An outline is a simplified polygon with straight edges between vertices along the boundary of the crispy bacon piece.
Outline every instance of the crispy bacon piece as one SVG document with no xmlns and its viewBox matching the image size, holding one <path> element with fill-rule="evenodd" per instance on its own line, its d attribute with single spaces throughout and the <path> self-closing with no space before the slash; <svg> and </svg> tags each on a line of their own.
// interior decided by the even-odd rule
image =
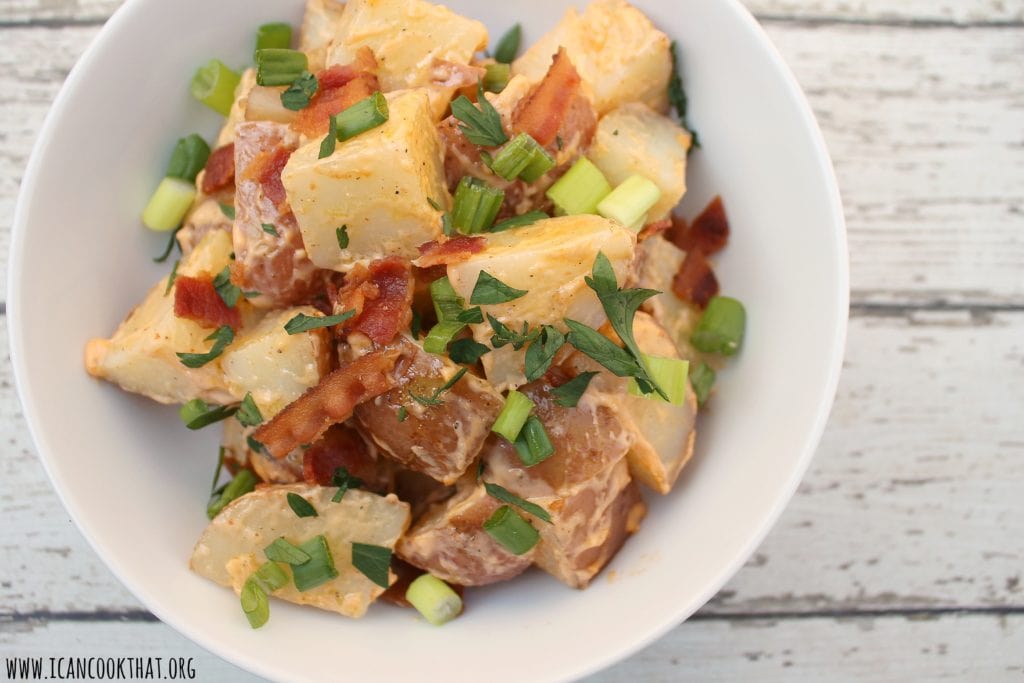
<svg viewBox="0 0 1024 683">
<path fill-rule="evenodd" d="M 272 150 L 260 153 L 246 170 L 245 174 L 246 178 L 256 180 L 260 185 L 264 195 L 274 203 L 279 208 L 283 206 L 287 200 L 286 192 L 281 179 L 281 174 L 287 163 L 293 151 L 285 147 L 278 147 Z"/>
<path fill-rule="evenodd" d="M 344 284 L 336 295 L 335 313 L 355 309 L 356 315 L 346 323 L 345 330 L 350 333 L 356 331 L 363 333 L 378 345 L 386 345 L 403 329 L 407 328 L 410 322 L 414 285 L 410 263 L 399 257 L 390 257 L 369 263 L 368 267 L 357 266 L 347 276 Z"/>
<path fill-rule="evenodd" d="M 241 325 L 241 318 L 237 307 L 228 307 L 214 287 L 210 276 L 194 277 L 179 275 L 175 280 L 175 290 L 174 311 L 176 316 L 192 320 L 203 327 L 214 328 L 227 325 L 236 331 Z"/>
<path fill-rule="evenodd" d="M 482 251 L 486 245 L 486 240 L 479 236 L 456 236 L 442 243 L 435 241 L 427 242 L 419 246 L 420 257 L 413 262 L 418 268 L 428 268 L 438 265 L 446 265 L 465 261 L 473 255 Z"/>
<path fill-rule="evenodd" d="M 723 203 L 720 196 L 716 196 L 705 208 L 697 218 L 689 226 L 681 217 L 673 216 L 673 224 L 665 236 L 677 246 L 685 251 L 699 250 L 709 257 L 726 246 L 729 236 L 730 230 Z"/>
<path fill-rule="evenodd" d="M 547 74 L 530 95 L 519 104 L 513 115 L 513 130 L 527 133 L 543 146 L 550 144 L 555 138 L 576 98 L 581 83 L 581 79 L 564 48 L 560 48 Z"/>
<path fill-rule="evenodd" d="M 706 307 L 709 300 L 719 292 L 719 285 L 716 277 L 701 249 L 694 249 L 687 252 L 687 255 L 673 281 L 672 288 L 673 292 L 684 301 L 688 301 L 700 308 Z"/>
<path fill-rule="evenodd" d="M 269 421 L 260 426 L 251 436 L 273 457 L 282 458 L 294 449 L 306 444 L 312 444 L 333 425 L 348 420 L 356 406 L 388 391 L 398 384 L 391 373 L 401 352 L 397 349 L 383 349 L 373 351 L 323 377 L 318 385 L 308 390 Z"/>
<path fill-rule="evenodd" d="M 310 137 L 324 136 L 329 128 L 330 116 L 335 115 L 380 90 L 379 82 L 374 74 L 377 64 L 372 52 L 364 46 L 357 54 L 356 59 L 352 64 L 334 66 L 317 73 L 318 90 L 307 107 L 300 111 L 291 125 L 293 130 Z"/>
<path fill-rule="evenodd" d="M 638 235 L 638 242 L 664 233 L 673 226 L 673 220 L 666 218 L 661 220 L 650 223 L 644 226 Z"/>
<path fill-rule="evenodd" d="M 235 162 L 234 143 L 229 143 L 214 150 L 210 155 L 205 166 L 201 187 L 201 191 L 206 195 L 210 195 L 233 186 L 235 173 Z"/>
<path fill-rule="evenodd" d="M 372 483 L 377 477 L 376 461 L 370 454 L 365 443 L 354 429 L 343 424 L 337 424 L 328 429 L 322 438 L 303 452 L 303 479 L 308 483 L 330 487 L 335 470 L 343 467 L 353 476 L 361 479 L 365 482 Z"/>
</svg>

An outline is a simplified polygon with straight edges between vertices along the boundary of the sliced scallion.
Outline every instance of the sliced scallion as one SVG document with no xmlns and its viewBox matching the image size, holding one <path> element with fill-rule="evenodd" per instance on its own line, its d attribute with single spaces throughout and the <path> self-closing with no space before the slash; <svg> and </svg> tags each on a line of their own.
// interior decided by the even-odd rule
<svg viewBox="0 0 1024 683">
<path fill-rule="evenodd" d="M 699 350 L 706 353 L 716 353 L 729 356 L 735 354 L 741 346 L 744 335 L 746 314 L 742 303 L 735 299 L 722 296 L 717 296 L 712 298 L 691 336 L 691 343 Z"/>
<path fill-rule="evenodd" d="M 232 480 L 226 485 L 218 498 L 210 503 L 207 510 L 208 518 L 212 519 L 229 503 L 254 489 L 256 484 L 260 480 L 251 470 L 243 469 L 237 472 Z"/>
<path fill-rule="evenodd" d="M 490 165 L 493 172 L 506 180 L 514 180 L 521 172 L 525 170 L 532 160 L 535 152 L 540 149 L 539 145 L 532 137 L 525 133 L 521 133 L 504 145 L 494 157 Z"/>
<path fill-rule="evenodd" d="M 255 57 L 257 71 L 256 76 L 257 84 L 263 86 L 275 86 L 290 85 L 308 70 L 308 58 L 304 52 L 284 48 L 269 48 L 256 50 Z"/>
<path fill-rule="evenodd" d="M 613 189 L 601 171 L 587 157 L 580 157 L 566 173 L 547 190 L 546 196 L 553 201 L 559 214 L 564 215 L 593 214 L 597 212 L 597 206 Z"/>
<path fill-rule="evenodd" d="M 467 234 L 480 233 L 491 227 L 504 199 L 504 191 L 489 186 L 481 180 L 465 175 L 460 181 L 455 193 L 452 212 L 452 223 L 455 229 Z"/>
<path fill-rule="evenodd" d="M 197 133 L 178 140 L 172 153 L 165 176 L 184 179 L 190 182 L 194 182 L 198 174 L 205 167 L 211 151 L 209 145 Z"/>
<path fill-rule="evenodd" d="M 423 341 L 423 349 L 429 353 L 438 354 L 443 354 L 446 350 L 448 345 L 452 340 L 465 326 L 465 324 L 457 321 L 444 321 L 436 324 L 432 327 Z"/>
<path fill-rule="evenodd" d="M 464 301 L 456 292 L 446 275 L 431 282 L 429 288 L 436 316 L 439 321 L 456 321 L 459 315 L 463 311 Z"/>
<path fill-rule="evenodd" d="M 515 390 L 509 390 L 503 407 L 492 427 L 492 431 L 502 436 L 511 443 L 515 442 L 528 418 L 531 411 L 535 405 L 531 399 L 524 394 Z"/>
<path fill-rule="evenodd" d="M 257 581 L 267 593 L 271 593 L 287 585 L 288 581 L 288 575 L 279 565 L 274 562 L 266 562 L 260 566 L 251 578 Z"/>
<path fill-rule="evenodd" d="M 179 411 L 179 416 L 183 423 L 191 430 L 197 430 L 214 423 L 225 419 L 235 414 L 237 408 L 225 406 L 211 406 L 201 399 L 195 398 L 182 405 Z"/>
<path fill-rule="evenodd" d="M 539 532 L 509 506 L 505 505 L 497 509 L 493 515 L 483 524 L 484 530 L 493 538 L 510 552 L 516 555 L 521 555 L 532 549 L 539 540 Z"/>
<path fill-rule="evenodd" d="M 405 594 L 406 600 L 423 615 L 428 622 L 436 626 L 442 625 L 453 619 L 461 613 L 463 606 L 462 599 L 448 584 L 430 574 L 423 574 L 411 582 Z"/>
<path fill-rule="evenodd" d="M 335 578 L 339 575 L 325 537 L 321 534 L 310 539 L 300 545 L 299 549 L 309 555 L 310 560 L 298 565 L 292 565 L 293 578 L 296 589 L 300 592 L 305 592 L 323 584 Z"/>
<path fill-rule="evenodd" d="M 229 116 L 235 97 L 235 91 L 240 81 L 240 76 L 217 59 L 213 59 L 196 71 L 190 84 L 190 91 L 194 98 L 224 116 Z"/>
<path fill-rule="evenodd" d="M 160 183 L 144 209 L 142 215 L 142 221 L 149 228 L 156 231 L 170 231 L 178 227 L 191 207 L 196 195 L 196 189 L 192 182 L 177 177 L 165 177 Z"/>
<path fill-rule="evenodd" d="M 269 619 L 269 601 L 266 593 L 259 583 L 250 577 L 244 584 L 240 593 L 240 602 L 243 610 L 252 628 L 257 629 L 263 626 Z"/>
<path fill-rule="evenodd" d="M 520 46 L 522 30 L 521 25 L 517 23 L 506 32 L 499 40 L 495 49 L 495 59 L 499 62 L 508 64 L 512 62 L 515 58 Z"/>
<path fill-rule="evenodd" d="M 701 362 L 690 369 L 689 378 L 690 383 L 695 393 L 699 408 L 704 405 L 710 396 L 711 390 L 716 378 L 716 373 L 706 362 Z"/>
<path fill-rule="evenodd" d="M 685 402 L 686 392 L 686 385 L 689 372 L 689 361 L 641 354 L 644 363 L 650 376 L 664 392 L 668 397 L 668 402 L 674 405 L 681 406 Z M 635 379 L 631 378 L 628 385 L 628 393 L 635 396 L 642 396 L 661 401 L 665 400 L 657 392 L 643 393 Z"/>
<path fill-rule="evenodd" d="M 345 141 L 385 123 L 389 118 L 389 110 L 386 98 L 379 91 L 347 108 L 335 117 L 338 141 Z"/>
<path fill-rule="evenodd" d="M 299 565 L 309 561 L 310 555 L 285 539 L 284 537 L 280 537 L 264 548 L 264 553 L 269 560 L 277 562 L 282 562 L 291 565 Z"/>
<path fill-rule="evenodd" d="M 509 64 L 503 63 L 494 63 L 485 65 L 485 74 L 483 80 L 483 86 L 486 91 L 494 93 L 500 93 L 507 85 L 511 76 L 511 68 Z"/>
<path fill-rule="evenodd" d="M 526 183 L 534 183 L 555 166 L 555 160 L 547 152 L 547 151 L 538 145 L 529 163 L 517 176 Z"/>
<path fill-rule="evenodd" d="M 637 226 L 642 227 L 647 212 L 657 203 L 661 196 L 661 190 L 654 182 L 640 175 L 632 175 L 620 184 L 597 205 L 597 212 L 606 218 L 618 221 L 623 226 L 638 230 Z"/>
<path fill-rule="evenodd" d="M 290 48 L 293 30 L 290 24 L 279 22 L 262 24 L 257 30 L 255 47 L 256 51 L 275 48 L 282 49 Z"/>
<path fill-rule="evenodd" d="M 525 466 L 530 467 L 543 461 L 554 454 L 554 448 L 544 428 L 543 424 L 537 416 L 530 414 L 514 443 L 518 456 Z"/>
</svg>

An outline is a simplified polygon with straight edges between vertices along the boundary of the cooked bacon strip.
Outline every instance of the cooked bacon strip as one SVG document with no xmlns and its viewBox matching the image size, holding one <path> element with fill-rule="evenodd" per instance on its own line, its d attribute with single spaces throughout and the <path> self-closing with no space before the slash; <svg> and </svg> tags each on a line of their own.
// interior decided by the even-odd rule
<svg viewBox="0 0 1024 683">
<path fill-rule="evenodd" d="M 372 52 L 364 47 L 357 52 L 356 60 L 351 64 L 330 67 L 317 74 L 318 90 L 307 107 L 299 111 L 291 125 L 293 130 L 310 137 L 324 136 L 329 128 L 329 117 L 337 114 L 381 89 L 375 74 L 377 64 Z"/>
<path fill-rule="evenodd" d="M 555 138 L 576 98 L 581 82 L 580 77 L 564 48 L 560 48 L 547 74 L 534 90 L 516 109 L 513 115 L 513 130 L 527 133 L 543 146 L 550 144 Z"/>
<path fill-rule="evenodd" d="M 204 327 L 213 328 L 227 325 L 236 331 L 241 325 L 241 318 L 237 307 L 228 307 L 215 289 L 210 276 L 194 277 L 179 275 L 175 280 L 174 312 L 177 317 L 189 319 Z"/>
<path fill-rule="evenodd" d="M 313 444 L 332 425 L 348 420 L 356 406 L 394 388 L 398 384 L 391 373 L 401 352 L 397 349 L 382 349 L 370 352 L 349 364 L 324 376 L 318 385 L 308 390 L 269 421 L 260 426 L 251 436 L 273 457 L 282 458 L 294 449 L 306 444 Z"/>
<path fill-rule="evenodd" d="M 265 196 L 273 202 L 276 207 L 282 207 L 288 199 L 281 178 L 281 174 L 294 150 L 284 147 L 278 147 L 272 150 L 261 153 L 246 170 L 245 174 L 246 178 L 256 180 L 259 184 Z"/>
<path fill-rule="evenodd" d="M 234 185 L 235 167 L 234 143 L 229 143 L 214 150 L 210 155 L 205 166 L 200 190 L 207 195 L 213 194 Z"/>
<path fill-rule="evenodd" d="M 682 217 L 673 216 L 673 226 L 666 234 L 666 238 L 685 251 L 699 250 L 708 256 L 713 255 L 725 247 L 728 241 L 730 230 L 722 201 L 720 196 L 716 196 L 705 208 L 697 218 L 689 226 Z"/>
<path fill-rule="evenodd" d="M 486 247 L 486 240 L 479 236 L 456 236 L 442 243 L 435 241 L 427 242 L 419 246 L 420 257 L 412 263 L 420 268 L 427 268 L 438 265 L 445 265 L 462 262 L 468 259 L 474 254 L 481 252 Z"/>
<path fill-rule="evenodd" d="M 337 424 L 328 429 L 324 436 L 303 453 L 303 478 L 308 483 L 330 486 L 336 469 L 344 467 L 351 475 L 370 483 L 377 478 L 376 462 L 369 452 L 365 443 L 354 429 L 344 424 Z"/>
<path fill-rule="evenodd" d="M 369 263 L 369 267 L 357 267 L 349 273 L 343 286 L 338 292 L 335 311 L 356 310 L 357 314 L 345 326 L 346 332 L 359 331 L 379 345 L 387 344 L 402 330 L 407 328 L 410 322 L 413 293 L 413 279 L 409 262 L 399 257 L 389 257 Z"/>
<path fill-rule="evenodd" d="M 644 226 L 638 235 L 638 242 L 664 233 L 672 227 L 673 223 L 671 219 L 667 218 L 651 223 Z"/>
<path fill-rule="evenodd" d="M 716 277 L 709 263 L 700 249 L 692 249 L 687 255 L 673 281 L 672 288 L 673 292 L 684 301 L 688 301 L 700 308 L 704 308 L 710 299 L 718 293 L 719 285 Z"/>
</svg>

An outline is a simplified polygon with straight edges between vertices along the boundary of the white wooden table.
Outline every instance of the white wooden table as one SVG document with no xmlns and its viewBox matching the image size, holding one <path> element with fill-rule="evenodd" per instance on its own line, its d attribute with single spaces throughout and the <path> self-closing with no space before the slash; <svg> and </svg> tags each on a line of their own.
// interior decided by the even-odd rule
<svg viewBox="0 0 1024 683">
<path fill-rule="evenodd" d="M 763 547 L 713 601 L 657 643 L 591 681 L 826 681 L 1024 681 L 1024 0 L 747 0 L 797 75 L 817 114 L 838 172 L 849 224 L 853 301 L 845 369 L 831 421 L 805 482 Z M 0 655 L 125 655 L 194 657 L 199 680 L 242 681 L 254 678 L 206 653 L 156 620 L 114 579 L 68 520 L 32 450 L 6 359 L 0 367 Z M 37 128 L 70 67 L 120 0 L 1 0 L 0 10 L 0 256 L 6 262 L 15 195 Z M 0 359 L 7 354 L 6 321 L 0 310 Z"/>
</svg>

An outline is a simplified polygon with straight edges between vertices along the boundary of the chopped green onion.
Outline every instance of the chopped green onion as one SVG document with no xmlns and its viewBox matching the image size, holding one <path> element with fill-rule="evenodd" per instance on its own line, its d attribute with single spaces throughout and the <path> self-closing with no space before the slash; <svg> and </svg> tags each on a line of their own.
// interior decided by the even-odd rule
<svg viewBox="0 0 1024 683">
<path fill-rule="evenodd" d="M 245 583 L 240 593 L 240 602 L 243 610 L 252 628 L 257 629 L 263 626 L 269 619 L 269 601 L 265 591 L 254 579 L 250 578 Z"/>
<path fill-rule="evenodd" d="M 704 405 L 710 396 L 711 390 L 716 378 L 715 372 L 706 362 L 702 362 L 691 368 L 689 376 L 690 383 L 695 393 L 699 408 Z"/>
<path fill-rule="evenodd" d="M 289 86 L 280 96 L 280 101 L 285 108 L 292 111 L 299 111 L 309 106 L 311 100 L 319 88 L 319 83 L 316 77 L 311 73 L 307 71 L 303 71 Z"/>
<path fill-rule="evenodd" d="M 191 207 L 197 193 L 193 183 L 179 178 L 165 177 L 160 183 L 142 213 L 142 221 L 149 228 L 156 231 L 170 231 L 178 227 Z"/>
<path fill-rule="evenodd" d="M 529 415 L 535 404 L 529 397 L 515 390 L 509 390 L 505 403 L 493 426 L 492 431 L 502 436 L 511 443 L 515 442 Z"/>
<path fill-rule="evenodd" d="M 235 414 L 237 408 L 225 406 L 211 406 L 201 399 L 197 398 L 189 401 L 181 406 L 179 414 L 181 420 L 190 430 L 197 430 L 214 423 L 225 419 Z"/>
<path fill-rule="evenodd" d="M 239 423 L 244 426 L 251 427 L 259 425 L 264 421 L 261 411 L 252 396 L 251 392 L 247 392 L 235 416 Z"/>
<path fill-rule="evenodd" d="M 264 553 L 268 559 L 277 562 L 281 562 L 292 565 L 297 565 L 305 563 L 310 559 L 310 555 L 282 537 L 280 537 L 264 548 Z"/>
<path fill-rule="evenodd" d="M 408 415 L 408 409 L 404 406 L 400 406 L 397 415 L 397 419 L 399 423 L 403 422 L 407 419 Z"/>
<path fill-rule="evenodd" d="M 308 70 L 308 58 L 304 52 L 284 48 L 269 48 L 256 50 L 255 57 L 257 70 L 256 79 L 259 86 L 273 86 L 290 85 Z"/>
<path fill-rule="evenodd" d="M 642 358 L 650 375 L 668 397 L 668 403 L 678 406 L 684 405 L 686 394 L 686 384 L 689 372 L 689 361 L 679 359 L 651 356 L 647 354 L 642 354 Z M 628 393 L 635 396 L 642 396 L 658 400 L 665 401 L 661 396 L 653 392 L 643 393 L 635 379 L 631 378 L 628 385 Z"/>
<path fill-rule="evenodd" d="M 167 168 L 166 176 L 184 179 L 190 182 L 194 182 L 198 173 L 204 169 L 211 151 L 209 145 L 198 135 L 192 134 L 177 141 Z"/>
<path fill-rule="evenodd" d="M 259 480 L 257 476 L 250 470 L 246 469 L 242 469 L 237 472 L 232 480 L 226 485 L 218 498 L 210 503 L 207 509 L 208 518 L 212 519 L 229 503 L 254 489 Z"/>
<path fill-rule="evenodd" d="M 337 577 L 339 573 L 335 567 L 331 553 L 325 537 L 321 534 L 312 538 L 299 546 L 299 549 L 309 555 L 310 559 L 302 564 L 292 566 L 293 579 L 296 589 L 301 593 L 317 587 Z"/>
<path fill-rule="evenodd" d="M 504 197 L 504 191 L 489 186 L 481 180 L 465 175 L 460 181 L 455 193 L 452 214 L 452 223 L 455 228 L 463 233 L 470 234 L 483 232 L 491 226 L 501 207 Z"/>
<path fill-rule="evenodd" d="M 288 575 L 279 565 L 274 562 L 266 562 L 260 566 L 250 578 L 256 580 L 267 593 L 271 593 L 287 585 L 289 580 Z"/>
<path fill-rule="evenodd" d="M 224 116 L 229 116 L 235 97 L 235 92 L 241 77 L 217 59 L 213 59 L 196 71 L 190 84 L 190 91 L 194 98 Z"/>
<path fill-rule="evenodd" d="M 294 492 L 288 492 L 286 498 L 290 507 L 297 517 L 302 518 L 319 516 L 314 506 L 304 497 Z"/>
<path fill-rule="evenodd" d="M 538 145 L 529 164 L 517 176 L 526 183 L 534 183 L 555 166 L 555 160 L 547 152 L 547 151 Z"/>
<path fill-rule="evenodd" d="M 447 276 L 443 276 L 431 282 L 429 288 L 436 316 L 440 322 L 454 322 L 463 310 L 464 300 L 456 293 Z"/>
<path fill-rule="evenodd" d="M 174 247 L 177 247 L 179 252 L 181 252 L 181 246 L 176 237 L 181 228 L 180 224 L 178 227 L 171 231 L 166 248 L 161 254 L 161 255 L 152 259 L 156 263 L 162 263 L 166 261 Z"/>
<path fill-rule="evenodd" d="M 568 382 L 551 390 L 551 394 L 555 397 L 555 402 L 562 407 L 573 408 L 577 406 L 580 399 L 585 392 L 589 385 L 591 380 L 600 373 L 593 371 L 584 371 Z"/>
<path fill-rule="evenodd" d="M 429 353 L 438 354 L 443 354 L 454 337 L 457 334 L 465 327 L 465 324 L 457 321 L 438 322 L 432 327 L 423 341 L 423 349 Z"/>
<path fill-rule="evenodd" d="M 290 24 L 280 22 L 264 24 L 258 27 L 256 36 L 255 51 L 274 48 L 283 49 L 290 48 L 293 30 Z"/>
<path fill-rule="evenodd" d="M 555 356 L 566 342 L 566 336 L 556 328 L 550 325 L 542 325 L 539 336 L 531 342 L 525 355 L 525 376 L 528 383 L 537 380 L 547 372 L 551 365 Z"/>
<path fill-rule="evenodd" d="M 355 310 L 348 310 L 336 315 L 320 317 L 316 316 L 311 316 L 300 313 L 293 317 L 285 324 L 284 328 L 289 335 L 293 335 L 309 331 L 315 329 L 334 326 L 349 319 L 355 315 Z"/>
<path fill-rule="evenodd" d="M 358 488 L 364 485 L 363 480 L 350 474 L 346 467 L 336 467 L 332 475 L 331 484 L 339 489 L 332 498 L 332 502 L 338 503 L 342 501 L 346 492 L 350 488 Z"/>
<path fill-rule="evenodd" d="M 510 287 L 485 271 L 481 269 L 471 294 L 470 303 L 474 305 L 490 305 L 506 303 L 522 297 L 528 293 L 526 290 L 521 290 Z"/>
<path fill-rule="evenodd" d="M 350 243 L 350 239 L 347 230 L 347 225 L 343 225 L 340 227 L 336 228 L 336 237 L 338 245 L 340 249 L 347 249 Z"/>
<path fill-rule="evenodd" d="M 513 330 L 488 313 L 486 318 L 494 333 L 490 339 L 492 347 L 496 349 L 500 348 L 506 345 L 511 344 L 515 350 L 519 350 L 526 344 L 537 338 L 540 334 L 542 330 L 535 328 L 532 332 L 529 328 L 528 323 L 524 321 L 520 331 Z"/>
<path fill-rule="evenodd" d="M 187 367 L 195 369 L 203 366 L 220 356 L 223 351 L 234 339 L 234 332 L 231 327 L 226 325 L 220 327 L 203 340 L 215 342 L 207 353 L 178 353 L 176 354 L 182 364 Z"/>
<path fill-rule="evenodd" d="M 484 530 L 493 538 L 510 552 L 516 555 L 521 555 L 532 549 L 539 540 L 539 532 L 507 504 L 497 509 L 493 515 L 483 524 Z"/>
<path fill-rule="evenodd" d="M 490 351 L 489 347 L 474 340 L 469 338 L 465 338 L 451 342 L 448 350 L 450 359 L 454 362 L 464 364 L 473 365 L 477 363 L 481 357 Z"/>
<path fill-rule="evenodd" d="M 389 120 L 389 110 L 387 100 L 381 92 L 377 91 L 370 96 L 349 107 L 336 116 L 337 140 L 345 141 L 383 124 Z"/>
<path fill-rule="evenodd" d="M 526 421 L 514 445 L 521 461 L 528 467 L 538 464 L 554 454 L 554 448 L 539 418 L 531 414 Z"/>
<path fill-rule="evenodd" d="M 336 151 L 338 129 L 337 128 L 337 119 L 335 114 L 328 117 L 329 121 L 329 129 L 327 135 L 322 141 L 319 149 L 318 158 L 322 159 L 330 156 Z"/>
<path fill-rule="evenodd" d="M 716 353 L 724 355 L 734 355 L 740 347 L 744 336 L 746 315 L 744 307 L 737 299 L 721 296 L 717 296 L 712 298 L 691 336 L 691 343 L 699 350 L 706 353 Z"/>
<path fill-rule="evenodd" d="M 485 74 L 483 80 L 483 86 L 486 91 L 494 93 L 498 93 L 502 92 L 509 82 L 511 75 L 511 69 L 509 64 L 499 63 L 485 65 Z"/>
<path fill-rule="evenodd" d="M 551 523 L 551 516 L 549 512 L 542 507 L 526 500 L 513 494 L 505 488 L 493 483 L 485 482 L 484 484 L 486 492 L 491 496 L 505 503 L 518 507 L 524 511 L 548 523 Z"/>
<path fill-rule="evenodd" d="M 465 95 L 461 95 L 450 104 L 452 115 L 460 122 L 459 129 L 467 140 L 479 146 L 495 147 L 505 143 L 508 139 L 503 127 L 501 116 L 484 95 L 482 82 L 479 82 L 477 92 L 478 109 Z"/>
<path fill-rule="evenodd" d="M 411 582 L 405 594 L 406 599 L 431 625 L 440 626 L 450 621 L 461 613 L 463 606 L 462 599 L 448 584 L 430 574 L 423 574 Z"/>
<path fill-rule="evenodd" d="M 443 405 L 444 401 L 438 397 L 455 386 L 468 371 L 468 368 L 463 367 L 457 372 L 444 384 L 433 392 L 431 396 L 427 397 L 418 395 L 410 390 L 408 395 L 423 406 L 434 406 Z"/>
<path fill-rule="evenodd" d="M 521 25 L 517 23 L 511 28 L 500 38 L 495 50 L 495 58 L 498 62 L 508 64 L 512 62 L 515 58 L 520 46 L 522 30 Z"/>
<path fill-rule="evenodd" d="M 218 450 L 218 460 L 215 469 L 214 475 L 211 486 L 211 497 L 212 497 L 217 488 L 223 467 L 224 461 L 225 449 L 222 445 Z"/>
<path fill-rule="evenodd" d="M 538 143 L 532 137 L 525 133 L 520 133 L 497 153 L 492 160 L 490 166 L 493 172 L 506 180 L 512 180 L 521 176 L 526 182 L 533 182 L 555 165 L 554 161 Z"/>
<path fill-rule="evenodd" d="M 570 169 L 546 191 L 546 196 L 553 201 L 559 213 L 563 215 L 593 214 L 597 212 L 597 205 L 613 190 L 601 171 L 587 157 L 580 157 Z"/>
<path fill-rule="evenodd" d="M 353 542 L 351 559 L 352 565 L 373 582 L 384 589 L 389 587 L 389 569 L 393 550 L 385 547 L 368 544 Z"/>
<path fill-rule="evenodd" d="M 525 214 L 504 220 L 497 223 L 491 228 L 490 232 L 499 232 L 525 226 L 531 225 L 540 220 L 550 218 L 547 214 L 541 211 L 532 211 Z"/>
<path fill-rule="evenodd" d="M 658 201 L 661 196 L 661 190 L 654 182 L 640 175 L 632 175 L 620 184 L 600 202 L 597 208 L 598 213 L 606 218 L 618 221 L 622 225 L 638 231 L 637 224 L 642 227 L 647 213 Z"/>
</svg>

